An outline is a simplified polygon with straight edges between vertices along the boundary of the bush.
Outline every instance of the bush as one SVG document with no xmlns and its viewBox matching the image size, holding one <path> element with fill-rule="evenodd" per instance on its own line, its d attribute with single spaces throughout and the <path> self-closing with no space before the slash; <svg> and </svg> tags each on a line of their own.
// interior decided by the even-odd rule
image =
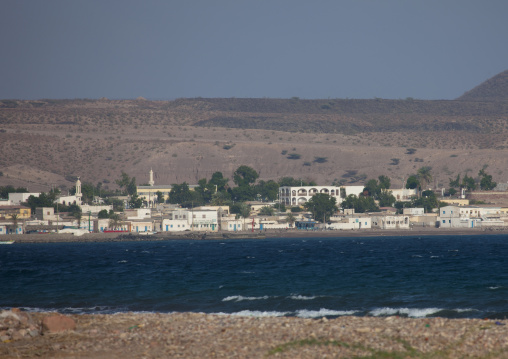
<svg viewBox="0 0 508 359">
<path fill-rule="evenodd" d="M 301 158 L 301 155 L 296 153 L 292 153 L 288 155 L 287 158 L 292 160 L 296 160 Z"/>
<path fill-rule="evenodd" d="M 323 163 L 327 162 L 327 157 L 315 157 L 314 162 L 319 163 Z"/>
</svg>

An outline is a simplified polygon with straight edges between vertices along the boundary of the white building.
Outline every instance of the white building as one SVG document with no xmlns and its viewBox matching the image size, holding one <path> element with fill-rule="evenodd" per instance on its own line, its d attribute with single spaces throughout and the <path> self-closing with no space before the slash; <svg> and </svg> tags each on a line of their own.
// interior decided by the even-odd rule
<svg viewBox="0 0 508 359">
<path fill-rule="evenodd" d="M 75 204 L 81 207 L 82 203 L 82 199 L 81 184 L 80 178 L 78 176 L 76 183 L 75 188 L 76 186 L 76 191 L 74 195 L 65 196 L 61 196 L 56 200 L 58 204 L 69 205 Z"/>
<path fill-rule="evenodd" d="M 468 227 L 469 221 L 468 222 L 469 216 L 461 218 L 460 207 L 456 206 L 446 206 L 440 208 L 439 213 L 439 224 L 440 228 L 464 228 Z M 474 226 L 474 221 L 473 224 Z"/>
<path fill-rule="evenodd" d="M 331 223 L 325 226 L 328 229 L 341 230 L 372 229 L 372 221 L 371 217 L 363 215 L 353 214 L 354 215 L 340 216 L 333 216 L 331 219 Z"/>
<path fill-rule="evenodd" d="M 9 193 L 8 196 L 9 200 L 12 205 L 19 205 L 26 202 L 30 196 L 39 197 L 40 193 Z"/>
<path fill-rule="evenodd" d="M 343 186 L 339 187 L 335 186 L 298 186 L 294 187 L 290 186 L 284 186 L 279 188 L 279 200 L 281 204 L 294 206 L 301 205 L 310 200 L 315 194 L 322 193 L 327 194 L 336 199 L 337 204 L 340 204 L 345 198 L 351 194 L 358 196 L 363 192 L 365 186 Z"/>
<path fill-rule="evenodd" d="M 218 212 L 215 210 L 193 209 L 180 209 L 172 212 L 169 217 L 162 220 L 162 231 L 184 231 L 188 230 L 192 231 L 217 232 L 219 223 L 218 218 Z"/>
<path fill-rule="evenodd" d="M 372 223 L 372 228 L 387 229 L 410 229 L 410 220 L 409 215 L 371 215 Z"/>
<path fill-rule="evenodd" d="M 418 196 L 417 195 L 419 190 L 415 189 L 409 189 L 403 188 L 401 189 L 388 189 L 388 191 L 391 191 L 393 196 L 395 197 L 396 201 L 410 201 L 412 197 Z"/>
<path fill-rule="evenodd" d="M 109 212 L 111 210 L 113 210 L 113 205 L 81 205 L 81 209 L 83 214 L 87 214 L 90 213 L 93 215 L 97 215 L 100 211 L 105 210 Z"/>
</svg>

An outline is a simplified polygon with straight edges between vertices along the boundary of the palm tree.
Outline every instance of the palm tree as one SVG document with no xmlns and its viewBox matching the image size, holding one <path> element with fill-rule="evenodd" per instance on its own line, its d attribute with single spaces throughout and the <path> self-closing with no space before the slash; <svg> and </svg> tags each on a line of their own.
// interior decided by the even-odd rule
<svg viewBox="0 0 508 359">
<path fill-rule="evenodd" d="M 293 224 L 296 220 L 296 217 L 292 214 L 294 213 L 289 212 L 287 215 L 287 221 L 290 225 L 291 228 Z"/>
<path fill-rule="evenodd" d="M 18 220 L 18 214 L 11 214 L 11 218 L 13 222 L 13 225 L 12 226 L 14 229 L 15 234 L 17 234 Z M 11 231 L 12 233 L 12 229 L 11 227 Z"/>
<path fill-rule="evenodd" d="M 421 190 L 432 181 L 432 175 L 430 171 L 431 171 L 432 167 L 428 166 L 423 166 L 425 167 L 421 167 L 417 172 L 417 175 L 420 182 L 421 188 Z"/>
</svg>

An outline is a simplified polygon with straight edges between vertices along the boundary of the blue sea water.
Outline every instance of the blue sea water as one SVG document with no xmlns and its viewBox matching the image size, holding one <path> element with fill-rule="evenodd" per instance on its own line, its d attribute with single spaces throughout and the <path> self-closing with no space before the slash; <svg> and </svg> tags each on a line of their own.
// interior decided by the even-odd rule
<svg viewBox="0 0 508 359">
<path fill-rule="evenodd" d="M 54 310 L 65 313 L 165 312 L 197 312 L 260 316 L 334 317 L 343 315 L 376 316 L 398 315 L 412 317 L 439 316 L 453 318 L 508 318 L 508 235 L 475 236 L 461 236 L 329 238 L 203 241 L 182 240 L 94 243 L 13 244 L 0 246 L 0 308 L 18 307 L 33 311 Z"/>
</svg>

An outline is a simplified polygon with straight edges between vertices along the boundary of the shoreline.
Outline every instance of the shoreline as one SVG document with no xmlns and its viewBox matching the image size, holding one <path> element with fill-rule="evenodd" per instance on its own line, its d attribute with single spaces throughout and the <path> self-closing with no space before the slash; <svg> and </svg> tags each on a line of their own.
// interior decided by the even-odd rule
<svg viewBox="0 0 508 359">
<path fill-rule="evenodd" d="M 55 315 L 75 324 L 71 330 L 55 332 L 33 329 L 42 327 L 43 319 L 56 314 L 44 312 L 34 313 L 15 310 L 0 312 L 0 326 L 9 317 L 13 326 L 25 323 L 27 328 L 16 329 L 17 338 L 0 341 L 0 357 L 8 359 L 20 357 L 95 358 L 139 358 L 154 357 L 207 358 L 311 358 L 322 357 L 349 358 L 358 356 L 372 358 L 382 357 L 397 358 L 462 358 L 466 357 L 485 358 L 508 358 L 508 320 L 450 319 L 437 317 L 413 319 L 393 316 L 385 317 L 347 317 L 311 319 L 288 317 L 256 317 L 195 313 L 140 313 Z M 15 322 L 11 313 L 27 319 Z"/>
<path fill-rule="evenodd" d="M 13 241 L 17 243 L 69 243 L 102 242 L 137 241 L 187 240 L 217 240 L 240 239 L 265 239 L 288 238 L 314 238 L 321 237 L 325 238 L 362 237 L 419 236 L 438 236 L 449 235 L 464 236 L 487 235 L 508 235 L 508 228 L 490 229 L 445 229 L 428 227 L 415 229 L 401 230 L 367 229 L 363 230 L 315 230 L 311 231 L 294 229 L 286 230 L 274 230 L 231 232 L 193 232 L 175 233 L 163 232 L 150 235 L 143 235 L 135 233 L 92 233 L 80 235 L 51 233 L 43 234 L 10 234 L 0 236 L 0 241 Z"/>
</svg>

